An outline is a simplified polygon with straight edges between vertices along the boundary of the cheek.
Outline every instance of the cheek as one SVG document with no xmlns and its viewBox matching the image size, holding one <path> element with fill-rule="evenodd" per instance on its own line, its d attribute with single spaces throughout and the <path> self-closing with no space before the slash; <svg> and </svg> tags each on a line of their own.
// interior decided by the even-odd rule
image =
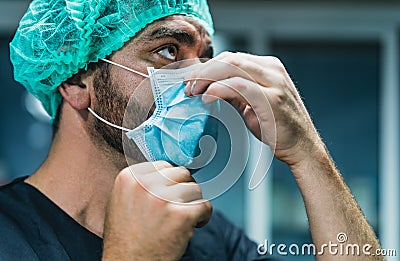
<svg viewBox="0 0 400 261">
<path fill-rule="evenodd" d="M 132 128 L 132 129 L 138 126 L 148 118 L 149 114 L 151 115 L 153 111 L 154 100 L 150 82 L 148 79 L 129 79 L 129 82 L 124 82 L 123 86 L 121 86 L 120 90 L 128 101 L 125 111 L 124 118 L 125 126 Z"/>
<path fill-rule="evenodd" d="M 135 100 L 140 107 L 145 111 L 149 111 L 151 107 L 152 107 L 154 103 L 154 99 L 152 90 L 150 82 L 148 79 L 143 79 L 145 80 L 135 82 L 135 84 L 125 90 L 126 92 L 127 98 L 128 96 L 130 100 Z"/>
<path fill-rule="evenodd" d="M 127 127 L 134 128 L 144 121 L 148 118 L 149 114 L 151 115 L 154 110 L 154 99 L 151 87 L 150 80 L 141 76 L 139 76 L 131 72 L 125 71 L 118 68 L 113 67 L 111 73 L 111 79 L 113 83 L 112 85 L 117 87 L 117 91 L 119 96 L 124 98 L 125 102 L 123 110 L 125 110 L 124 117 L 125 126 Z"/>
<path fill-rule="evenodd" d="M 151 89 L 150 81 L 148 79 L 125 70 L 118 68 L 113 67 L 111 74 L 111 79 L 114 86 L 118 86 L 118 91 L 123 97 L 127 97 L 128 100 L 134 97 L 138 101 L 144 106 L 148 105 L 149 103 L 153 101 L 153 97 Z"/>
</svg>

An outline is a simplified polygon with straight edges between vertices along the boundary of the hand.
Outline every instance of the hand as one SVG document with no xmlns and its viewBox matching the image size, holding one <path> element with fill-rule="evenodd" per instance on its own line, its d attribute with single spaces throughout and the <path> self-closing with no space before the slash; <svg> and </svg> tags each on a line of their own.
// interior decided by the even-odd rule
<svg viewBox="0 0 400 261">
<path fill-rule="evenodd" d="M 335 167 L 309 116 L 293 83 L 281 62 L 276 57 L 263 57 L 239 53 L 224 53 L 198 66 L 196 71 L 188 79 L 192 84 L 188 84 L 185 91 L 186 95 L 195 95 L 204 94 L 203 99 L 210 102 L 218 98 L 228 101 L 240 112 L 248 127 L 257 138 L 275 148 L 275 156 L 284 161 L 290 166 L 301 192 L 306 208 L 314 244 L 319 248 L 337 236 L 338 232 L 345 232 L 351 236 L 351 240 L 359 245 L 371 245 L 373 249 L 380 249 L 379 242 L 360 209 Z M 341 260 L 366 260 L 367 256 L 343 256 Z M 325 255 L 317 257 L 317 260 L 339 260 L 336 256 Z M 370 260 L 383 260 L 383 257 L 370 256 Z M 191 86 L 196 78 L 196 85 Z"/>
<path fill-rule="evenodd" d="M 188 170 L 181 167 L 174 167 L 163 161 L 157 162 L 147 162 L 131 166 L 120 172 L 115 181 L 108 205 L 104 230 L 104 243 L 103 260 L 177 260 L 183 255 L 188 243 L 194 232 L 194 228 L 205 225 L 211 216 L 212 208 L 211 204 L 202 198 L 202 193 L 199 185 L 195 183 Z"/>
<path fill-rule="evenodd" d="M 203 94 L 203 100 L 211 102 L 218 98 L 229 101 L 241 114 L 245 121 L 247 126 L 257 138 L 275 149 L 275 156 L 292 166 L 302 161 L 316 151 L 324 151 L 324 146 L 293 83 L 281 62 L 276 57 L 264 57 L 247 54 L 226 52 L 200 65 L 196 71 L 186 80 L 192 83 L 197 79 L 195 85 L 188 84 L 185 91 L 186 95 L 198 95 Z"/>
</svg>

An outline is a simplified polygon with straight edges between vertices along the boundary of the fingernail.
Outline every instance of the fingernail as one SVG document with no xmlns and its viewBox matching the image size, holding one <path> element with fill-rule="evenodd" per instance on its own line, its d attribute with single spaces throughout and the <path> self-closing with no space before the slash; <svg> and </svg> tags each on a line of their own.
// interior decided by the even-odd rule
<svg viewBox="0 0 400 261">
<path fill-rule="evenodd" d="M 191 89 L 191 81 L 188 81 L 186 84 L 186 86 L 184 90 L 184 92 L 188 97 L 190 95 Z"/>
<path fill-rule="evenodd" d="M 196 86 L 197 82 L 197 80 L 195 80 L 191 86 L 191 90 L 190 90 L 193 95 L 194 91 L 194 90 Z"/>
</svg>

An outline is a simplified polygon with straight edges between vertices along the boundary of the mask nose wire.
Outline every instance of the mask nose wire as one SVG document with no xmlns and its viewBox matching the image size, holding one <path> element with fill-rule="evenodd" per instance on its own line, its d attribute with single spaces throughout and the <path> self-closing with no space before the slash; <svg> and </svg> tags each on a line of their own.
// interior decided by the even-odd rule
<svg viewBox="0 0 400 261">
<path fill-rule="evenodd" d="M 132 131 L 129 129 L 125 128 L 121 126 L 119 126 L 108 121 L 101 117 L 97 114 L 89 107 L 87 108 L 90 113 L 98 119 L 106 124 L 110 126 L 126 132 Z"/>
<path fill-rule="evenodd" d="M 99 59 L 105 62 L 109 63 L 116 66 L 129 71 L 137 74 L 146 78 L 150 78 L 150 76 L 146 74 L 140 72 L 125 66 L 114 62 L 106 59 Z"/>
</svg>

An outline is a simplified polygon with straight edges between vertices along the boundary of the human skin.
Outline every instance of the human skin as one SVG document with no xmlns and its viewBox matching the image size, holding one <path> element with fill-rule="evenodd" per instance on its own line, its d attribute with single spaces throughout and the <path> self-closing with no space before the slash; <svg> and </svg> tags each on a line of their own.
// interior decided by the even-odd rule
<svg viewBox="0 0 400 261">
<path fill-rule="evenodd" d="M 172 166 L 165 162 L 148 163 L 139 161 L 126 169 L 126 160 L 121 151 L 110 146 L 97 135 L 93 134 L 93 127 L 97 119 L 87 112 L 87 108 L 99 106 L 94 85 L 96 72 L 89 71 L 81 77 L 81 83 L 76 85 L 65 82 L 58 88 L 63 98 L 60 126 L 46 161 L 26 182 L 36 187 L 85 228 L 104 238 L 103 260 L 155 260 L 176 260 L 181 257 L 196 227 L 200 227 L 208 222 L 212 211 L 211 203 L 202 198 L 200 187 L 193 180 L 186 169 Z M 186 91 L 187 95 L 206 94 L 229 100 L 242 114 L 248 127 L 259 139 L 268 144 L 272 142 L 268 134 L 273 124 L 277 131 L 275 156 L 289 165 L 303 195 L 314 243 L 318 246 L 334 240 L 339 232 L 345 232 L 352 243 L 369 244 L 378 249 L 379 244 L 373 232 L 335 167 L 282 63 L 274 57 L 263 57 L 246 54 L 224 53 L 214 59 L 239 67 L 255 79 L 255 83 L 244 77 L 230 74 L 229 69 L 223 70 L 210 60 L 193 73 L 192 77 L 219 79 L 219 82 L 198 81 L 194 86 L 191 80 Z M 114 61 L 142 72 L 149 66 L 159 68 L 176 61 L 204 57 L 211 42 L 204 29 L 189 18 L 182 16 L 172 16 L 147 26 L 138 36 L 131 39 L 126 45 L 110 57 Z M 144 78 L 112 65 L 110 69 L 111 80 L 119 89 L 119 95 L 128 99 Z M 167 34 L 148 42 L 149 34 L 158 28 L 166 28 L 180 32 L 174 36 Z M 322 255 L 317 260 L 367 260 L 366 256 L 356 257 Z M 158 195 L 162 195 L 177 202 L 194 204 L 175 204 L 155 196 L 142 187 L 138 179 Z M 265 111 L 267 99 L 276 118 L 271 119 Z M 123 115 L 115 115 L 115 124 L 122 124 Z M 139 100 L 148 101 L 153 98 L 143 93 Z M 111 118 L 112 111 L 101 117 Z M 382 260 L 377 257 L 368 257 L 372 260 Z M 120 138 L 122 132 L 115 132 Z"/>
<path fill-rule="evenodd" d="M 361 247 L 367 244 L 371 245 L 370 253 L 374 253 L 380 246 L 373 231 L 335 166 L 326 148 L 314 126 L 308 113 L 298 93 L 283 64 L 276 57 L 262 57 L 239 53 L 235 54 L 226 52 L 203 64 L 188 78 L 193 79 L 201 79 L 210 78 L 214 81 L 197 80 L 195 85 L 191 80 L 185 91 L 187 95 L 197 95 L 202 94 L 207 97 L 207 103 L 219 98 L 231 101 L 241 113 L 248 127 L 257 138 L 268 144 L 275 141 L 274 137 L 267 136 L 276 127 L 275 157 L 287 163 L 291 170 L 302 194 L 306 209 L 313 241 L 317 247 L 317 251 L 321 250 L 323 245 L 332 242 L 337 242 L 338 233 L 345 233 L 348 237 L 348 244 L 357 244 Z M 384 260 L 384 257 L 374 256 L 346 256 L 330 255 L 325 248 L 325 255 L 316 256 L 316 260 Z M 235 77 L 229 64 L 240 68 L 248 74 L 241 77 Z M 272 109 L 274 120 L 268 112 L 269 107 L 262 104 L 267 99 Z"/>
</svg>

